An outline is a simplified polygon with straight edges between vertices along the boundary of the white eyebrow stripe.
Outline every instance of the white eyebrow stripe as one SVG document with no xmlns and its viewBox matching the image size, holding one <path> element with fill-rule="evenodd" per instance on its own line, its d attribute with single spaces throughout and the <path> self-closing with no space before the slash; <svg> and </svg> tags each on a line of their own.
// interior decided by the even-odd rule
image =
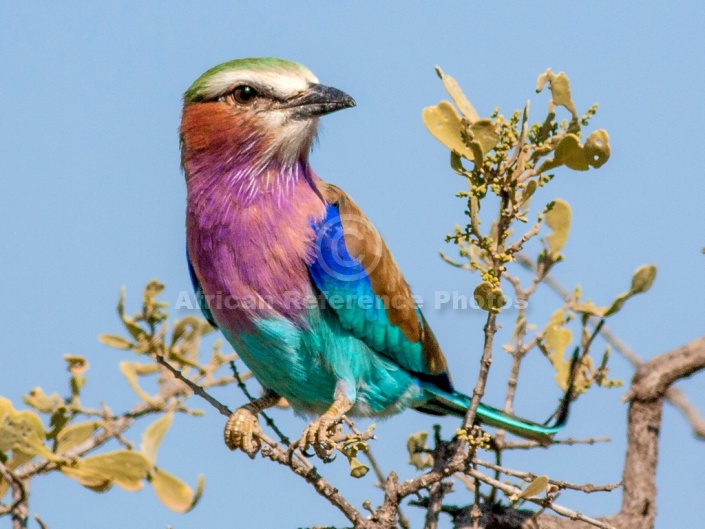
<svg viewBox="0 0 705 529">
<path fill-rule="evenodd" d="M 318 79 L 311 73 L 303 71 L 295 73 L 290 71 L 284 72 L 241 70 L 237 71 L 227 71 L 216 74 L 207 82 L 203 95 L 207 99 L 216 98 L 226 93 L 235 86 L 242 84 L 249 84 L 263 87 L 271 91 L 276 97 L 286 98 L 306 90 L 311 83 L 318 83 Z"/>
</svg>

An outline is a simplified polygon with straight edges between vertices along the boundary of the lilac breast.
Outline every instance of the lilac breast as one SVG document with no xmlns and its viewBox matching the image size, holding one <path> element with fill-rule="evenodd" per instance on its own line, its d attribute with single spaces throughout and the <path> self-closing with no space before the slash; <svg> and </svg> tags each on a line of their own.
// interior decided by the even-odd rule
<svg viewBox="0 0 705 529">
<path fill-rule="evenodd" d="M 239 181 L 220 177 L 189 180 L 187 216 L 187 242 L 190 258 L 210 308 L 218 323 L 233 333 L 246 332 L 253 329 L 252 323 L 255 318 L 270 317 L 277 313 L 298 324 L 305 325 L 304 318 L 307 296 L 311 294 L 311 284 L 306 265 L 313 259 L 314 235 L 310 221 L 322 218 L 325 212 L 325 205 L 313 188 L 311 178 L 288 178 L 283 182 L 266 185 L 264 179 L 254 193 Z M 305 165 L 300 173 L 309 176 L 308 169 Z"/>
</svg>

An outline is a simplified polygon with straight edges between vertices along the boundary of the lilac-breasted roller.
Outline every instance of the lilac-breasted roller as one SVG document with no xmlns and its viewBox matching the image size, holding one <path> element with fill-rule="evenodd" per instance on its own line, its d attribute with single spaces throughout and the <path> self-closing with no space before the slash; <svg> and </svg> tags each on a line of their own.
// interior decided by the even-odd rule
<svg viewBox="0 0 705 529">
<path fill-rule="evenodd" d="M 260 399 L 238 409 L 227 422 L 225 443 L 253 455 L 259 447 L 257 414 L 285 397 L 297 414 L 315 417 L 298 442 L 301 448 L 326 446 L 333 428 L 345 415 L 382 417 L 410 408 L 431 414 L 464 416 L 471 399 L 453 389 L 443 353 L 388 248 L 366 216 L 343 190 L 318 178 L 308 163 L 320 116 L 355 105 L 353 98 L 341 91 L 321 84 L 305 66 L 278 58 L 236 59 L 208 70 L 186 91 L 180 131 L 182 162 L 187 184 L 187 246 L 190 272 L 204 316 L 222 332 L 266 391 Z M 536 424 L 481 404 L 476 413 L 479 420 L 523 436 L 546 441 L 565 423 L 565 413 L 551 426 Z"/>
</svg>

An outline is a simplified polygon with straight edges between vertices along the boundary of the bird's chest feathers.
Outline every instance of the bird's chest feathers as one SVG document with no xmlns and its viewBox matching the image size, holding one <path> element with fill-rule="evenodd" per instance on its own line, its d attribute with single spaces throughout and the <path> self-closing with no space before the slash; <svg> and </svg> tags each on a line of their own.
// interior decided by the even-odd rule
<svg viewBox="0 0 705 529">
<path fill-rule="evenodd" d="M 218 320 L 249 320 L 277 313 L 291 319 L 298 319 L 305 310 L 306 296 L 310 295 L 311 289 L 307 266 L 314 257 L 314 234 L 310 221 L 320 219 L 324 213 L 324 204 L 306 182 L 294 183 L 288 196 L 275 198 L 265 194 L 247 202 L 228 192 L 189 193 L 187 220 L 187 238 L 190 256 L 205 295 L 211 297 L 209 304 Z"/>
</svg>

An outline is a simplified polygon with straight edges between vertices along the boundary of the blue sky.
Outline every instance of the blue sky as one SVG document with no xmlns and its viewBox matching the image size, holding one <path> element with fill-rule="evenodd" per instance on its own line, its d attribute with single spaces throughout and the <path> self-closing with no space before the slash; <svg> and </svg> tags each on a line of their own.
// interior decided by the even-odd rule
<svg viewBox="0 0 705 529">
<path fill-rule="evenodd" d="M 705 217 L 701 162 L 705 83 L 705 8 L 700 2 L 526 2 L 305 2 L 257 2 L 0 3 L 0 250 L 3 291 L 0 393 L 16 401 L 32 386 L 64 391 L 63 353 L 81 354 L 92 363 L 84 400 L 96 404 L 104 397 L 117 411 L 133 398 L 116 365 L 127 357 L 96 342 L 98 333 L 120 331 L 114 312 L 119 287 L 126 285 L 130 310 L 136 310 L 143 284 L 155 276 L 167 284 L 166 301 L 175 303 L 181 290 L 190 290 L 184 255 L 184 182 L 180 171 L 177 132 L 183 91 L 207 68 L 234 57 L 277 56 L 305 63 L 322 81 L 352 94 L 358 107 L 326 117 L 311 161 L 318 174 L 349 192 L 379 228 L 416 293 L 430 301 L 439 289 L 470 294 L 478 279 L 446 266 L 437 256 L 445 234 L 462 219 L 463 204 L 452 195 L 465 185 L 448 167 L 446 150 L 428 134 L 420 120 L 421 109 L 447 97 L 432 68 L 436 63 L 456 78 L 481 114 L 488 115 L 497 104 L 507 115 L 531 97 L 534 119 L 543 118 L 548 96 L 534 93 L 536 76 L 547 68 L 568 73 L 579 112 L 596 102 L 601 103 L 592 127 L 608 129 L 613 156 L 602 169 L 585 173 L 563 172 L 535 201 L 562 197 L 573 206 L 573 228 L 557 275 L 568 287 L 580 282 L 586 295 L 602 304 L 627 288 L 632 271 L 643 263 L 656 263 L 660 273 L 650 294 L 636 298 L 609 325 L 645 359 L 688 342 L 703 333 Z M 205 418 L 178 417 L 160 454 L 160 464 L 193 484 L 199 471 L 206 474 L 206 494 L 194 512 L 179 516 L 160 506 L 152 492 L 94 494 L 62 476 L 38 478 L 32 488 L 32 508 L 52 527 L 172 527 L 180 529 L 219 525 L 270 528 L 344 523 L 341 516 L 285 469 L 227 451 L 222 443 L 222 419 L 210 410 Z M 624 448 L 626 406 L 619 402 L 624 389 L 597 390 L 577 402 L 566 436 L 612 436 L 612 444 L 585 448 L 561 448 L 511 456 L 508 464 L 568 481 L 619 482 Z M 666 406 L 662 435 L 657 526 L 696 527 L 705 514 L 700 491 L 705 452 L 677 411 Z M 470 392 L 477 374 L 483 313 L 426 308 L 426 315 L 447 354 L 457 387 Z M 412 477 L 404 452 L 406 434 L 431 428 L 434 420 L 411 411 L 380 424 L 375 449 L 385 468 Z M 536 355 L 520 379 L 517 412 L 542 418 L 557 396 L 546 361 Z M 563 494 L 561 502 L 595 516 L 618 511 L 620 493 L 591 495 Z M 364 498 L 380 499 L 371 477 L 360 482 L 347 479 L 344 462 L 338 461 L 324 470 L 359 505 Z M 498 347 L 485 402 L 501 404 L 509 362 Z M 528 316 L 541 325 L 557 301 L 544 294 L 531 305 Z M 679 385 L 705 411 L 702 375 Z M 292 437 L 305 426 L 289 412 L 274 412 Z M 625 360 L 613 358 L 613 376 L 628 380 L 632 373 Z M 218 395 L 235 408 L 244 398 L 233 389 Z M 441 420 L 445 432 L 454 431 L 455 421 Z"/>
</svg>

